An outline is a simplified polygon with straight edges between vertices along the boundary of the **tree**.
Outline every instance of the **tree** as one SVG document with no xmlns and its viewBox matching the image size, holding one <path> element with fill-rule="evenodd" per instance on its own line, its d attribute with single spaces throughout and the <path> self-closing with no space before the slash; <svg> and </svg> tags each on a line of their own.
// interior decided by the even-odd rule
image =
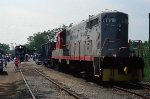
<svg viewBox="0 0 150 99">
<path fill-rule="evenodd" d="M 26 50 L 28 54 L 33 54 L 35 52 L 34 48 L 29 45 L 30 44 L 25 44 Z"/>
<path fill-rule="evenodd" d="M 10 48 L 8 44 L 4 44 L 0 43 L 0 53 L 4 55 L 9 53 L 10 52 Z"/>
<path fill-rule="evenodd" d="M 32 35 L 34 36 L 30 36 L 26 39 L 28 40 L 27 48 L 33 51 L 33 50 L 37 52 L 40 52 L 40 48 L 42 44 L 49 42 L 55 41 L 55 34 L 58 32 L 62 31 L 62 28 L 66 28 L 68 26 L 63 25 L 62 27 L 53 29 L 51 30 L 46 31 L 42 32 L 39 32 Z"/>
<path fill-rule="evenodd" d="M 49 34 L 45 31 L 43 32 L 39 32 L 33 35 L 34 36 L 29 36 L 28 41 L 28 45 L 29 43 L 28 47 L 33 49 L 33 48 L 37 50 L 38 52 L 40 50 L 40 46 L 48 40 L 47 35 Z"/>
</svg>

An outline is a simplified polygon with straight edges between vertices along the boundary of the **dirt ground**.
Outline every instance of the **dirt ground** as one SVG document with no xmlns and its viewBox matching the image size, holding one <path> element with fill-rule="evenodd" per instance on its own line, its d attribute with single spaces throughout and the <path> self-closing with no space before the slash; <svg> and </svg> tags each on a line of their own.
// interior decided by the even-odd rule
<svg viewBox="0 0 150 99">
<path fill-rule="evenodd" d="M 4 66 L 4 72 L 1 72 L 0 75 L 0 99 L 27 99 L 28 97 L 28 92 L 24 82 L 23 81 L 22 77 L 21 76 L 20 72 L 15 71 L 13 62 L 12 62 L 8 63 L 8 64 L 6 68 Z"/>
</svg>

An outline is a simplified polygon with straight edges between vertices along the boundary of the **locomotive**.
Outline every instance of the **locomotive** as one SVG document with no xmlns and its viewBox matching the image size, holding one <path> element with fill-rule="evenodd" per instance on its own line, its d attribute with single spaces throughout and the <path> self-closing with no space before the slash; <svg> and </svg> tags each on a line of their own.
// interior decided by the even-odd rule
<svg viewBox="0 0 150 99">
<path fill-rule="evenodd" d="M 141 81 L 144 75 L 144 62 L 142 58 L 137 54 L 135 52 L 131 47 L 131 41 L 128 42 L 128 15 L 125 13 L 116 11 L 113 11 L 109 12 L 103 12 L 95 16 L 89 16 L 89 18 L 74 26 L 64 29 L 56 34 L 56 42 L 50 42 L 44 45 L 48 46 L 47 51 L 49 50 L 49 55 L 44 59 L 48 59 L 45 63 L 46 65 L 53 66 L 59 66 L 59 68 L 65 68 L 63 69 L 71 68 L 76 71 L 80 72 L 84 71 L 87 76 L 91 77 L 95 76 L 100 78 L 100 80 L 105 81 Z M 140 42 L 138 42 L 138 49 L 140 45 Z"/>
<path fill-rule="evenodd" d="M 41 45 L 40 53 L 40 57 L 41 61 L 45 66 L 50 67 L 51 67 L 51 61 L 52 51 L 55 45 L 55 43 L 53 42 L 49 42 Z"/>
<path fill-rule="evenodd" d="M 26 47 L 22 45 L 17 45 L 19 46 L 15 46 L 15 57 L 20 59 L 21 62 L 23 62 L 25 58 L 26 51 Z"/>
</svg>

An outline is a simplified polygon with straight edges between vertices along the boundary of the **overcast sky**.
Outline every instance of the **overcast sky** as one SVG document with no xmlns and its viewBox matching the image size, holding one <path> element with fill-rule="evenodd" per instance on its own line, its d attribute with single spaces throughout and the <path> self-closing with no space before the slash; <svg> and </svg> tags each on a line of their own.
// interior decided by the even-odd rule
<svg viewBox="0 0 150 99">
<path fill-rule="evenodd" d="M 128 14 L 129 16 L 129 39 L 135 39 L 148 40 L 148 28 L 149 24 L 148 13 L 150 13 L 150 0 L 0 0 L 0 43 L 6 43 L 8 44 L 12 43 L 23 44 L 27 43 L 27 40 L 28 36 L 32 36 L 34 33 L 46 31 L 55 28 L 59 27 L 64 24 L 68 26 L 70 22 L 76 24 L 83 20 L 83 19 L 87 19 L 89 15 L 95 15 L 106 9 L 115 10 L 117 10 Z"/>
</svg>

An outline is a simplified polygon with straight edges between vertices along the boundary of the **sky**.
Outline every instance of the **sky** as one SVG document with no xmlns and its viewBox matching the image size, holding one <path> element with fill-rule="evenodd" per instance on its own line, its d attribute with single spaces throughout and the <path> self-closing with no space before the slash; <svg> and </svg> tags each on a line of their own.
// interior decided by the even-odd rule
<svg viewBox="0 0 150 99">
<path fill-rule="evenodd" d="M 41 32 L 53 29 L 62 26 L 63 24 L 68 25 L 71 23 L 77 24 L 83 20 L 87 19 L 89 15 L 96 15 L 100 13 L 106 9 L 112 10 L 116 10 L 122 12 L 127 13 L 129 17 L 129 39 L 138 40 L 136 39 L 141 40 L 143 41 L 148 40 L 149 33 L 149 18 L 148 13 L 150 13 L 150 0 L 0 0 L 0 43 L 11 44 L 9 43 L 18 44 L 25 44 L 27 43 L 27 39 L 29 36 L 33 36 L 34 33 Z"/>
</svg>

